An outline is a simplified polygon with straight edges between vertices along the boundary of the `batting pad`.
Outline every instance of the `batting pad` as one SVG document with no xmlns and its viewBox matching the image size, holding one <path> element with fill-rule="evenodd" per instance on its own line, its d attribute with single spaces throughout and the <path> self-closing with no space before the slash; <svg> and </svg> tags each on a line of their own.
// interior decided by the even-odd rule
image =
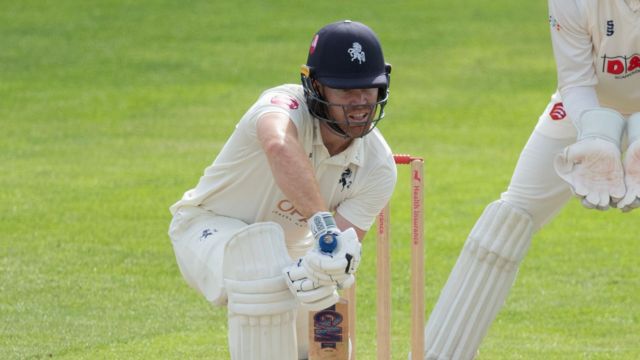
<svg viewBox="0 0 640 360">
<path fill-rule="evenodd" d="M 425 329 L 426 359 L 432 360 L 453 359 L 473 359 L 482 340 L 495 317 L 502 306 L 515 279 L 519 265 L 526 253 L 531 242 L 533 227 L 531 217 L 528 213 L 502 200 L 489 204 L 472 230 L 432 313 Z"/>
<path fill-rule="evenodd" d="M 309 350 L 309 310 L 301 306 L 297 311 L 296 328 L 296 332 L 298 351 L 298 359 L 307 359 Z"/>
<path fill-rule="evenodd" d="M 224 282 L 228 297 L 228 332 L 229 348 L 232 360 L 294 360 L 298 359 L 295 323 L 296 319 L 297 301 L 289 289 L 282 275 L 282 269 L 292 263 L 285 247 L 284 235 L 280 226 L 274 223 L 257 223 L 247 227 L 233 236 L 226 247 L 223 268 Z"/>
</svg>

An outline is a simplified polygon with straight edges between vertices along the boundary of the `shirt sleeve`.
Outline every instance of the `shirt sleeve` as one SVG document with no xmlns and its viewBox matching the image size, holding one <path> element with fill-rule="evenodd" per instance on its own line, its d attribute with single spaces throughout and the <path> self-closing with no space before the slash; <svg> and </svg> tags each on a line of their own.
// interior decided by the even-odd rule
<svg viewBox="0 0 640 360">
<path fill-rule="evenodd" d="M 577 87 L 572 87 L 565 90 L 561 95 L 564 107 L 569 118 L 573 120 L 577 120 L 585 110 L 599 107 L 599 101 L 594 87 L 590 86 L 579 86 Z"/>
<path fill-rule="evenodd" d="M 593 62 L 593 48 L 586 8 L 581 0 L 549 0 L 549 21 L 551 29 L 551 41 L 557 69 L 558 88 L 561 94 L 571 87 L 584 86 L 594 86 L 598 83 Z"/>
<path fill-rule="evenodd" d="M 268 90 L 261 94 L 256 102 L 247 112 L 240 121 L 237 126 L 246 132 L 250 137 L 257 137 L 257 120 L 265 114 L 274 112 L 283 114 L 288 116 L 292 121 L 300 133 L 302 128 L 305 124 L 303 120 L 302 111 L 305 111 L 301 105 L 301 100 L 290 94 L 283 91 Z"/>
</svg>

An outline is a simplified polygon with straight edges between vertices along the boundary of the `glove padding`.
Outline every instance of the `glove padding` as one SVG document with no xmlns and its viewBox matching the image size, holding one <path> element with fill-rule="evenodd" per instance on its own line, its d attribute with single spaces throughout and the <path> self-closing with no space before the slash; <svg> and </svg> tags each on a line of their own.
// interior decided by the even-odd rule
<svg viewBox="0 0 640 360">
<path fill-rule="evenodd" d="M 339 296 L 337 292 L 337 288 L 335 284 L 327 285 L 322 285 L 317 280 L 310 277 L 306 270 L 302 265 L 302 257 L 296 263 L 284 268 L 283 273 L 286 282 L 290 290 L 294 295 L 302 307 L 311 311 L 319 311 L 337 303 Z"/>
<path fill-rule="evenodd" d="M 310 250 L 302 259 L 302 264 L 312 278 L 319 280 L 317 281 L 322 284 L 335 284 L 340 288 L 348 288 L 353 284 L 354 280 L 353 275 L 356 271 L 359 265 L 361 258 L 361 244 L 355 231 L 352 227 L 343 232 L 338 235 L 338 246 L 333 253 L 329 254 L 322 252 L 317 246 Z"/>
<path fill-rule="evenodd" d="M 624 174 L 620 151 L 616 145 L 606 140 L 598 138 L 586 138 L 564 149 L 562 153 L 557 155 L 554 162 L 554 167 L 558 175 L 570 185 L 574 194 L 582 199 L 583 206 L 592 209 L 605 210 L 609 208 L 609 204 L 615 204 L 625 196 Z"/>
<path fill-rule="evenodd" d="M 640 141 L 634 141 L 628 148 L 624 160 L 624 169 L 625 175 L 624 180 L 626 187 L 626 193 L 623 199 L 616 206 L 624 212 L 630 211 L 640 206 Z"/>
<path fill-rule="evenodd" d="M 338 235 L 341 233 L 337 226 L 333 215 L 329 212 L 317 212 L 309 218 L 307 222 L 310 230 L 315 240 L 316 247 L 319 247 L 322 252 L 329 253 L 333 253 L 338 245 Z"/>
<path fill-rule="evenodd" d="M 321 251 L 316 247 L 310 250 L 305 256 L 301 258 L 293 265 L 285 269 L 288 279 L 295 291 L 311 291 L 323 286 L 333 286 L 338 289 L 350 288 L 355 282 L 354 274 L 359 265 L 361 254 L 361 246 L 354 229 L 350 228 L 340 235 L 339 246 L 336 253 L 332 254 L 328 254 Z"/>
</svg>

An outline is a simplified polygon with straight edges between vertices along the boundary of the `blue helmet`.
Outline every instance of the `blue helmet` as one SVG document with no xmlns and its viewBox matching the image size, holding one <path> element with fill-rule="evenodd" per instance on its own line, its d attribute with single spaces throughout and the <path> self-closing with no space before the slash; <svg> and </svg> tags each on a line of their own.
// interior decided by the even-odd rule
<svg viewBox="0 0 640 360">
<path fill-rule="evenodd" d="M 318 31 L 313 37 L 309 51 L 307 62 L 301 69 L 301 79 L 308 107 L 311 114 L 320 120 L 326 122 L 332 130 L 345 137 L 351 137 L 340 128 L 340 124 L 349 126 L 348 120 L 342 122 L 329 118 L 328 111 L 329 106 L 348 106 L 329 103 L 319 92 L 314 81 L 329 87 L 339 89 L 354 89 L 379 88 L 377 103 L 371 104 L 370 119 L 370 126 L 364 129 L 357 137 L 362 137 L 374 129 L 377 124 L 384 116 L 384 109 L 388 100 L 391 65 L 385 62 L 381 46 L 376 34 L 367 26 L 358 22 L 346 20 L 327 25 Z"/>
</svg>

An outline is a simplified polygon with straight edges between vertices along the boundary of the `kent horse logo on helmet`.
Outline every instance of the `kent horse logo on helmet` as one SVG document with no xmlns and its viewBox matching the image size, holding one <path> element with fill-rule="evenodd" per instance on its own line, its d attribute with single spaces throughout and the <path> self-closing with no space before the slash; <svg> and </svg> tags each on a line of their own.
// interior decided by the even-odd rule
<svg viewBox="0 0 640 360">
<path fill-rule="evenodd" d="M 358 42 L 353 42 L 353 47 L 348 49 L 348 52 L 351 57 L 351 61 L 357 60 L 361 64 L 366 61 L 365 57 L 365 53 L 363 52 L 362 47 Z"/>
<path fill-rule="evenodd" d="M 327 25 L 321 29 L 314 35 L 309 50 L 307 62 L 301 69 L 301 79 L 308 108 L 310 113 L 319 120 L 326 123 L 332 131 L 346 138 L 361 137 L 372 131 L 384 116 L 384 109 L 388 100 L 391 66 L 385 62 L 381 45 L 375 33 L 368 27 L 362 23 L 346 20 Z M 379 89 L 376 103 L 352 105 L 331 103 L 326 100 L 319 90 L 321 86 L 337 89 Z M 333 118 L 329 115 L 329 109 L 341 109 L 346 113 L 356 106 L 363 109 L 367 109 L 368 117 L 364 126 L 358 125 L 363 129 L 355 135 L 343 131 L 354 124 L 347 119 L 340 121 Z"/>
</svg>

